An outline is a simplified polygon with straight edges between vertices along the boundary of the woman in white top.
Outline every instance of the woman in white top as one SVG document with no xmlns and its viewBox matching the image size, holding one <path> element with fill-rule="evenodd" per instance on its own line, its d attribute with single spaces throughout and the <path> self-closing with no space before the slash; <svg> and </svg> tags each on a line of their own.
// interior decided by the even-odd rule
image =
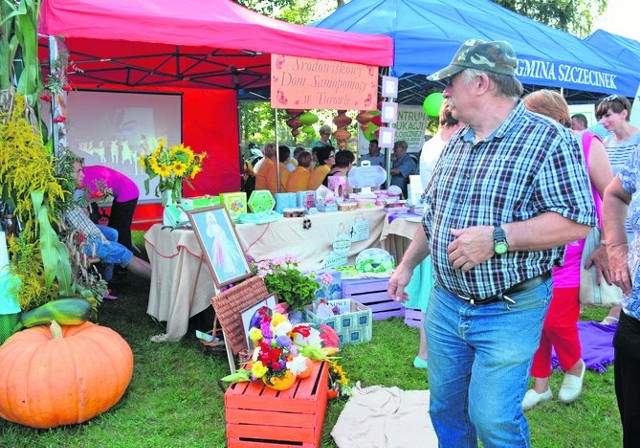
<svg viewBox="0 0 640 448">
<path fill-rule="evenodd" d="M 614 177 L 618 173 L 632 153 L 640 147 L 640 129 L 630 123 L 631 104 L 627 98 L 621 95 L 610 95 L 601 100 L 596 107 L 596 118 L 604 127 L 608 131 L 612 131 L 613 135 L 608 136 L 604 141 L 605 146 Z M 609 313 L 602 322 L 604 324 L 612 324 L 618 321 L 621 309 L 619 305 L 612 307 Z M 625 226 L 629 244 L 633 238 L 633 233 L 628 219 Z"/>
</svg>

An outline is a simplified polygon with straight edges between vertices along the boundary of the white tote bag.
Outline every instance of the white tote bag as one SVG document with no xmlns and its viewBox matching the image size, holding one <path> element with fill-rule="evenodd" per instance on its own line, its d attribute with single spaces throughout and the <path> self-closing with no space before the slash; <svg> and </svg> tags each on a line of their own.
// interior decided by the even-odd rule
<svg viewBox="0 0 640 448">
<path fill-rule="evenodd" d="M 600 244 L 600 230 L 595 226 L 589 233 L 585 241 L 585 244 L 581 259 L 581 267 L 579 300 L 582 305 L 591 305 L 608 307 L 619 304 L 623 294 L 621 289 L 614 285 L 609 285 L 603 278 L 600 285 L 597 284 L 596 277 L 596 268 L 592 264 L 589 269 L 585 269 L 584 267 L 588 258 L 591 254 Z"/>
</svg>

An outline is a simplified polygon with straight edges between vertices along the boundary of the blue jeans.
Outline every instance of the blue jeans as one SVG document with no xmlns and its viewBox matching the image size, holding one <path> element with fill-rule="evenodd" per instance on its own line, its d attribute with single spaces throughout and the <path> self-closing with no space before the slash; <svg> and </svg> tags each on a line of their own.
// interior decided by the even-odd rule
<svg viewBox="0 0 640 448">
<path fill-rule="evenodd" d="M 497 302 L 479 306 L 470 304 L 436 284 L 433 290 L 425 320 L 429 366 L 428 374 L 431 393 L 430 404 L 430 416 L 441 447 L 451 448 L 464 447 L 478 447 L 478 437 L 486 447 L 530 447 L 528 424 L 521 407 L 523 398 L 528 386 L 529 374 L 533 356 L 539 345 L 543 323 L 552 295 L 552 279 L 544 283 L 528 291 L 510 296 L 517 303 Z"/>
<path fill-rule="evenodd" d="M 97 227 L 109 242 L 105 243 L 98 239 L 93 238 L 89 238 L 89 242 L 96 247 L 85 246 L 85 253 L 89 256 L 98 256 L 103 264 L 110 265 L 117 264 L 124 268 L 128 265 L 131 260 L 133 253 L 117 242 L 118 234 L 117 230 L 109 227 L 98 225 Z M 111 266 L 111 271 L 113 267 Z"/>
</svg>

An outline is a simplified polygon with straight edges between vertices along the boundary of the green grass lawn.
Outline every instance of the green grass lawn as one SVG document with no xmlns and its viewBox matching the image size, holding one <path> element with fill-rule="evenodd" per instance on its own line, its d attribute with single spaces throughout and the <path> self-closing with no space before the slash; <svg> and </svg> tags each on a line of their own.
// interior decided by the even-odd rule
<svg viewBox="0 0 640 448">
<path fill-rule="evenodd" d="M 149 337 L 165 331 L 146 314 L 148 289 L 143 281 L 130 277 L 120 285 L 118 301 L 107 301 L 100 307 L 100 323 L 114 329 L 126 339 L 133 350 L 135 362 L 133 379 L 123 399 L 111 410 L 82 425 L 45 430 L 36 430 L 0 420 L 0 447 L 123 447 L 147 447 L 151 448 L 186 447 L 218 448 L 225 446 L 225 428 L 223 394 L 216 381 L 228 373 L 227 357 L 206 355 L 201 352 L 199 344 L 191 335 L 176 343 L 152 343 Z M 541 405 L 528 413 L 534 447 L 621 447 L 621 432 L 613 387 L 613 370 L 611 366 L 604 375 L 586 371 L 584 393 L 573 405 L 565 406 L 555 400 Z M 363 386 L 375 385 L 396 386 L 406 390 L 428 388 L 425 372 L 414 369 L 411 364 L 417 350 L 418 332 L 398 319 L 374 322 L 372 342 L 366 344 L 345 346 L 341 354 L 342 364 L 353 382 L 360 381 Z M 342 398 L 330 401 L 323 431 L 322 447 L 334 447 L 330 433 L 346 401 Z M 607 314 L 605 309 L 588 309 L 582 318 L 600 320 Z M 553 373 L 552 388 L 556 394 L 562 380 L 562 374 Z"/>
</svg>

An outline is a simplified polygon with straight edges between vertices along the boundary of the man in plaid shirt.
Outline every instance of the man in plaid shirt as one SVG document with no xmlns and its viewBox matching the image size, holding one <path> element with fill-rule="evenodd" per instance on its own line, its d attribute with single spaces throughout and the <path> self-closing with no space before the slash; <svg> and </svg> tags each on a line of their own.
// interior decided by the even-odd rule
<svg viewBox="0 0 640 448">
<path fill-rule="evenodd" d="M 117 264 L 124 268 L 126 268 L 135 275 L 147 279 L 151 279 L 151 268 L 149 263 L 133 255 L 131 251 L 124 246 L 114 241 L 109 241 L 92 221 L 88 218 L 88 213 L 84 208 L 77 206 L 66 211 L 64 215 L 64 219 L 68 226 L 74 229 L 78 229 L 86 236 L 88 244 L 84 245 L 84 251 L 87 256 L 100 258 L 101 262 L 107 264 Z M 73 162 L 73 176 L 78 185 L 82 185 L 84 176 L 82 163 L 79 161 Z"/>
<path fill-rule="evenodd" d="M 432 255 L 436 280 L 425 319 L 429 363 L 430 415 L 441 447 L 477 447 L 479 438 L 485 446 L 530 447 L 528 425 L 520 406 L 527 388 L 532 357 L 538 347 L 542 326 L 551 297 L 551 268 L 563 260 L 565 244 L 585 237 L 596 221 L 584 160 L 576 142 L 568 130 L 546 118 L 526 111 L 519 99 L 524 89 L 515 76 L 517 61 L 513 48 L 506 42 L 485 42 L 471 39 L 462 45 L 449 66 L 430 76 L 433 81 L 446 80 L 443 95 L 451 107 L 453 117 L 467 124 L 455 133 L 445 147 L 426 189 L 423 228 L 419 230 L 389 282 L 389 294 L 400 302 L 407 299 L 404 289 L 409 282 L 413 270 L 428 254 Z"/>
</svg>

